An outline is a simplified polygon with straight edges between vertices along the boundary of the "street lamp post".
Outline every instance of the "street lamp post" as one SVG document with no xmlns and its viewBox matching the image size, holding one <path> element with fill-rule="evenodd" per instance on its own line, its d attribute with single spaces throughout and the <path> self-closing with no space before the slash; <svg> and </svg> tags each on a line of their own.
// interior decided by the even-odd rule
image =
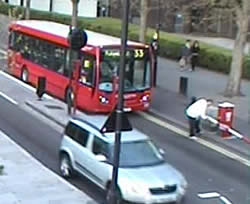
<svg viewBox="0 0 250 204">
<path fill-rule="evenodd" d="M 113 165 L 112 180 L 111 184 L 112 192 L 111 199 L 109 204 L 117 204 L 116 200 L 117 196 L 117 186 L 118 174 L 120 155 L 120 151 L 121 129 L 122 124 L 123 108 L 123 104 L 124 100 L 123 96 L 124 90 L 124 74 L 125 66 L 126 48 L 127 42 L 128 26 L 129 0 L 124 0 L 123 14 L 122 31 L 121 42 L 122 40 L 121 51 L 120 63 L 119 76 L 119 81 L 118 98 L 118 102 L 116 110 L 115 134 L 114 158 Z"/>
<path fill-rule="evenodd" d="M 154 62 L 153 61 L 154 65 L 154 71 L 153 75 L 154 77 L 153 82 L 153 86 L 156 87 L 157 85 L 157 73 L 158 61 L 157 57 L 158 58 L 159 45 L 160 29 L 161 23 L 160 25 L 161 11 L 161 0 L 158 0 L 158 22 L 156 26 L 156 30 L 154 34 L 153 39 L 151 43 L 151 47 L 153 52 Z"/>
<path fill-rule="evenodd" d="M 158 0 L 158 19 L 157 32 L 157 33 L 159 37 L 160 26 L 161 26 L 160 22 L 161 14 L 161 0 Z"/>
</svg>

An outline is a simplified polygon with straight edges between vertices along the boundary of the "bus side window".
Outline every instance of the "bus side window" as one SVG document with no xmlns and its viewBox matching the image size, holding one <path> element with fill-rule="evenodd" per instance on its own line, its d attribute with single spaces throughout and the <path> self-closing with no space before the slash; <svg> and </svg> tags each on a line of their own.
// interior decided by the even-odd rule
<svg viewBox="0 0 250 204">
<path fill-rule="evenodd" d="M 19 33 L 16 33 L 15 42 L 15 50 L 18 52 L 20 52 L 23 45 L 23 35 Z"/>
<path fill-rule="evenodd" d="M 64 76 L 69 77 L 71 66 L 71 59 L 70 54 L 71 56 L 70 51 L 69 49 L 65 49 L 64 62 L 65 62 L 64 73 L 63 72 Z"/>
<path fill-rule="evenodd" d="M 51 58 L 50 45 L 48 42 L 44 41 L 41 40 L 40 43 L 40 48 L 41 56 L 40 61 L 41 65 L 47 68 L 51 68 L 50 63 L 51 65 L 50 61 L 51 63 L 50 58 Z"/>
<path fill-rule="evenodd" d="M 83 58 L 81 70 L 80 81 L 81 82 L 88 85 L 93 86 L 94 82 L 94 76 L 96 64 L 96 61 L 94 57 L 93 56 L 89 56 L 85 54 Z"/>
<path fill-rule="evenodd" d="M 9 38 L 9 42 L 8 40 L 9 45 L 9 49 L 10 48 L 14 50 L 15 50 L 15 41 L 16 33 L 12 31 L 10 31 Z"/>
<path fill-rule="evenodd" d="M 20 51 L 22 53 L 23 57 L 27 58 L 25 59 L 30 59 L 31 55 L 31 49 L 30 40 L 28 36 L 22 36 L 22 45 Z"/>
<path fill-rule="evenodd" d="M 65 49 L 61 47 L 57 46 L 53 47 L 52 51 L 53 61 L 53 70 L 59 73 L 63 74 L 64 72 L 65 66 L 64 61 L 65 63 Z"/>
<path fill-rule="evenodd" d="M 41 58 L 40 60 L 41 56 L 41 52 L 40 49 L 41 49 L 40 45 L 40 41 L 37 39 L 33 39 L 33 44 L 32 48 L 33 46 L 32 55 L 32 60 L 35 64 L 36 63 L 40 64 L 41 62 Z"/>
</svg>

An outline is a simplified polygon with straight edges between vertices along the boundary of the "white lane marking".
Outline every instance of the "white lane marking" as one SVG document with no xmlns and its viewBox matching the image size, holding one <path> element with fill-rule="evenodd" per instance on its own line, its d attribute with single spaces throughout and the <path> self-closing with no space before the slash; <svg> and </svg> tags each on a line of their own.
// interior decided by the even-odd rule
<svg viewBox="0 0 250 204">
<path fill-rule="evenodd" d="M 2 71 L 0 71 L 0 75 L 1 74 L 7 78 L 13 81 L 14 81 L 20 85 L 31 91 L 35 93 L 36 91 L 37 90 L 33 87 L 23 82 L 8 74 Z M 52 97 L 46 94 L 45 93 L 43 97 L 47 98 L 48 99 L 53 99 Z"/>
<path fill-rule="evenodd" d="M 0 60 L 5 59 L 7 59 L 7 56 L 0 56 Z"/>
<path fill-rule="evenodd" d="M 13 104 L 17 105 L 18 103 L 16 101 L 5 94 L 1 92 L 0 91 L 0 95 L 6 99 Z"/>
<path fill-rule="evenodd" d="M 220 196 L 221 195 L 217 192 L 210 192 L 206 193 L 200 193 L 199 192 L 198 197 L 203 199 L 214 198 L 219 198 Z"/>
<path fill-rule="evenodd" d="M 1 49 L 0 48 L 0 53 L 4 55 L 7 55 L 7 52 Z"/>
<path fill-rule="evenodd" d="M 201 138 L 199 138 L 198 137 L 197 142 L 203 145 L 220 153 L 227 157 L 237 161 L 249 167 L 250 167 L 250 161 L 236 154 L 231 152 L 216 145 L 205 140 Z"/>
<path fill-rule="evenodd" d="M 220 196 L 220 201 L 221 199 L 223 203 L 224 202 L 226 204 L 234 204 L 225 197 L 224 196 Z"/>
<path fill-rule="evenodd" d="M 223 196 L 217 192 L 209 192 L 207 193 L 201 193 L 197 194 L 199 198 L 203 199 L 207 199 L 218 198 L 224 203 L 222 204 L 233 204 L 232 202 L 228 200 L 225 196 Z"/>
<path fill-rule="evenodd" d="M 217 145 L 216 145 L 201 138 L 197 138 L 197 140 L 194 140 L 194 141 L 218 152 L 219 153 L 220 153 L 227 157 L 237 161 L 249 167 L 250 167 L 250 161 L 244 158 L 243 158 L 236 154 L 222 148 Z M 177 133 L 177 134 L 185 137 L 189 137 L 189 136 L 188 132 L 185 131 L 166 122 L 152 116 L 147 113 L 143 112 L 139 112 L 137 113 L 146 119 L 158 125 L 168 129 L 173 132 Z"/>
</svg>

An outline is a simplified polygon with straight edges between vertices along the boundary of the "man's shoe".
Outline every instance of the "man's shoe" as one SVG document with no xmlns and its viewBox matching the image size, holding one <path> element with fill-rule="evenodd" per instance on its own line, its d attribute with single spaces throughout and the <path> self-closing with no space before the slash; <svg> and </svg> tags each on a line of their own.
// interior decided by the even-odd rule
<svg viewBox="0 0 250 204">
<path fill-rule="evenodd" d="M 198 138 L 195 136 L 190 136 L 190 139 L 195 140 Z"/>
</svg>

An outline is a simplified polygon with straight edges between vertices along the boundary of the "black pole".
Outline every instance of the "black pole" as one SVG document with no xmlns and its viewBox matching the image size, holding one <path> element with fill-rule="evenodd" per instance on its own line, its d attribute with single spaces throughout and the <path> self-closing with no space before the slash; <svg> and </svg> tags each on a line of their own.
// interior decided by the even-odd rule
<svg viewBox="0 0 250 204">
<path fill-rule="evenodd" d="M 72 27 L 70 24 L 69 39 L 70 37 L 69 42 L 70 40 L 69 47 L 69 60 L 67 60 L 67 64 L 66 65 L 68 69 L 69 86 L 68 88 L 72 91 L 71 89 L 72 87 L 71 88 L 72 83 L 71 85 L 72 79 L 72 63 L 71 65 L 72 59 L 72 47 L 71 43 L 72 39 L 71 40 L 72 31 Z M 68 91 L 66 94 L 68 95 L 66 95 L 67 101 L 67 111 L 68 115 L 71 115 L 72 111 L 72 103 L 71 98 L 72 100 L 71 93 L 70 95 Z"/>
<path fill-rule="evenodd" d="M 154 84 L 153 84 L 155 88 L 157 85 L 157 77 L 158 61 L 159 48 L 160 32 L 161 25 L 160 21 L 161 23 L 160 17 L 161 19 L 161 0 L 158 0 L 158 22 L 156 30 L 157 36 L 157 44 L 156 49 L 158 50 L 155 50 L 155 65 L 154 80 Z"/>
<path fill-rule="evenodd" d="M 160 22 L 161 10 L 160 5 L 161 7 L 160 0 L 158 0 L 158 22 L 157 29 L 157 33 L 159 36 Z"/>
<path fill-rule="evenodd" d="M 115 137 L 114 156 L 113 167 L 111 188 L 112 188 L 112 196 L 111 203 L 109 204 L 116 204 L 116 193 L 118 176 L 118 172 L 120 156 L 120 150 L 121 130 L 122 120 L 123 108 L 123 104 L 124 100 L 123 96 L 124 90 L 124 71 L 125 67 L 126 47 L 127 43 L 128 23 L 129 4 L 129 0 L 123 0 L 124 4 L 122 28 L 122 34 L 121 39 L 122 37 L 121 44 L 122 42 L 121 49 L 120 65 L 119 74 L 119 83 L 118 98 L 118 102 L 116 110 L 116 116 Z"/>
</svg>

